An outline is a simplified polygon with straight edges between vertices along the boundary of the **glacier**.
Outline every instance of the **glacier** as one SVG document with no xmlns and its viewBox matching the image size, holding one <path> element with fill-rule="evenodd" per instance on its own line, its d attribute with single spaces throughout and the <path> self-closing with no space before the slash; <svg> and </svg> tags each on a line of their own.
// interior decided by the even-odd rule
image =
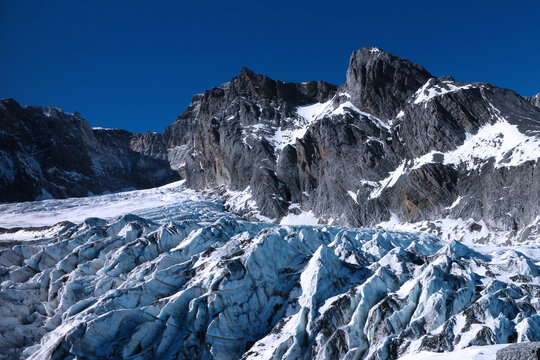
<svg viewBox="0 0 540 360">
<path fill-rule="evenodd" d="M 88 359 L 101 358 L 156 359 L 419 359 L 448 351 L 464 360 L 478 348 L 492 354 L 506 343 L 540 341 L 540 285 L 539 280 L 540 248 L 533 244 L 505 246 L 484 245 L 425 233 L 383 229 L 365 229 L 319 225 L 290 225 L 248 221 L 226 210 L 222 204 L 177 183 L 159 188 L 83 198 L 8 204 L 0 205 L 0 359 Z"/>
</svg>

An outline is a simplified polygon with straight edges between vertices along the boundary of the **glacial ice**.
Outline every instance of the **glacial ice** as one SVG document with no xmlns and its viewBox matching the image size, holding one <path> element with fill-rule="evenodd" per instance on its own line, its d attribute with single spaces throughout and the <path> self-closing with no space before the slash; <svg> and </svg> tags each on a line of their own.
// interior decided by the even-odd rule
<svg viewBox="0 0 540 360">
<path fill-rule="evenodd" d="M 135 208 L 137 214 L 109 212 L 105 219 L 95 217 L 47 226 L 31 238 L 12 238 L 5 234 L 0 245 L 0 358 L 61 359 L 114 358 L 147 359 L 395 359 L 437 352 L 457 351 L 468 347 L 540 340 L 539 268 L 540 254 L 536 245 L 515 248 L 475 246 L 426 234 L 380 229 L 357 229 L 326 226 L 297 226 L 250 222 L 225 211 L 221 206 L 178 188 L 170 187 L 159 191 L 161 196 L 175 198 L 174 202 L 161 202 L 154 191 L 131 192 L 134 201 L 122 200 L 125 205 L 152 199 L 154 205 Z M 79 199 L 68 199 L 43 209 L 45 215 L 54 213 L 54 220 L 60 220 Z M 86 199 L 88 207 L 101 205 L 100 197 Z"/>
</svg>

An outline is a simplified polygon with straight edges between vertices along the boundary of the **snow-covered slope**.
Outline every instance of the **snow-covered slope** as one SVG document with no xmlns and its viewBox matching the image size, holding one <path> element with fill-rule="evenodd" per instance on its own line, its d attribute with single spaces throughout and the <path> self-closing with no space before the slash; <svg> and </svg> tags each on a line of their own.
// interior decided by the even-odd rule
<svg viewBox="0 0 540 360">
<path fill-rule="evenodd" d="M 175 218 L 172 209 L 176 209 L 179 203 L 184 203 L 188 201 L 204 201 L 203 197 L 195 192 L 183 187 L 183 180 L 160 187 L 144 190 L 137 190 L 90 197 L 63 199 L 52 199 L 32 202 L 12 203 L 0 204 L 0 227 L 12 228 L 17 227 L 41 227 L 53 225 L 62 221 L 81 222 L 86 218 L 97 217 L 110 220 L 128 212 L 147 218 L 153 221 L 173 220 Z"/>
<path fill-rule="evenodd" d="M 485 247 L 440 239 L 431 235 L 376 229 L 359 229 L 324 226 L 289 226 L 245 221 L 214 203 L 177 185 L 171 187 L 81 199 L 6 205 L 1 210 L 4 227 L 22 226 L 22 222 L 43 225 L 62 220 L 74 221 L 43 227 L 38 238 L 10 238 L 5 233 L 0 246 L 0 358 L 58 359 L 93 358 L 167 359 L 396 359 L 402 355 L 415 360 L 422 351 L 440 352 L 457 350 L 473 346 L 540 340 L 539 268 L 540 252 L 539 246 L 505 247 Z M 102 208 L 101 216 L 81 220 L 77 212 L 78 206 L 89 214 Z"/>
</svg>

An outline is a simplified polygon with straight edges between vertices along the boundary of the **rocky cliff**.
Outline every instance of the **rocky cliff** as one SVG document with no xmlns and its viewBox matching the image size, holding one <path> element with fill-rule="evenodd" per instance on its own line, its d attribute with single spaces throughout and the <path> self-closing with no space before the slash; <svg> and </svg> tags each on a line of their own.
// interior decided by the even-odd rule
<svg viewBox="0 0 540 360">
<path fill-rule="evenodd" d="M 77 114 L 68 114 L 59 109 L 48 107 L 21 106 L 14 100 L 9 99 L 0 101 L 0 201 L 28 201 L 53 197 L 57 198 L 86 196 L 107 191 L 117 191 L 128 188 L 142 188 L 160 185 L 177 179 L 178 175 L 170 169 L 167 159 L 167 150 L 160 135 L 155 133 L 137 134 L 121 130 L 92 129 L 86 121 Z"/>
</svg>

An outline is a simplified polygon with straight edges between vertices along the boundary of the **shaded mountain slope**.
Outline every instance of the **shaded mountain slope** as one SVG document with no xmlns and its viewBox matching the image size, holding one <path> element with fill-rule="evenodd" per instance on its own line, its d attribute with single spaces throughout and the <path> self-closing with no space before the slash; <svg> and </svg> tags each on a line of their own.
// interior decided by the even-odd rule
<svg viewBox="0 0 540 360">
<path fill-rule="evenodd" d="M 155 133 L 137 134 L 121 130 L 92 129 L 87 122 L 78 115 L 67 114 L 59 109 L 47 107 L 20 106 L 15 100 L 7 99 L 0 102 L 0 201 L 30 201 L 49 197 L 59 198 L 97 194 L 107 191 L 117 191 L 128 188 L 139 188 L 157 186 L 177 179 L 178 175 L 170 169 L 167 159 L 167 150 L 160 135 Z"/>
</svg>

